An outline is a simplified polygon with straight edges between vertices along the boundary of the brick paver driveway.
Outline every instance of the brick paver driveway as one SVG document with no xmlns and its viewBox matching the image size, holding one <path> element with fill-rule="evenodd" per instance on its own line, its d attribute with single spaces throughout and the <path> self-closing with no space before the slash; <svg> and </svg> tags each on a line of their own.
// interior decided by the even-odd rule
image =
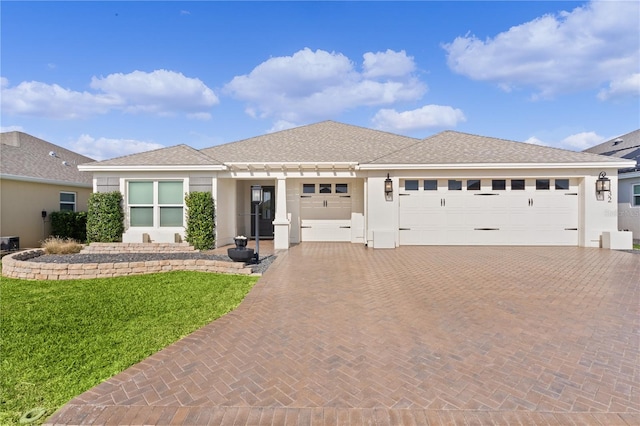
<svg viewBox="0 0 640 426">
<path fill-rule="evenodd" d="M 640 255 L 599 249 L 512 247 L 404 247 L 393 250 L 375 250 L 352 244 L 304 243 L 279 256 L 238 309 L 71 401 L 48 421 L 63 424 L 443 424 L 640 424 L 640 284 Z"/>
</svg>

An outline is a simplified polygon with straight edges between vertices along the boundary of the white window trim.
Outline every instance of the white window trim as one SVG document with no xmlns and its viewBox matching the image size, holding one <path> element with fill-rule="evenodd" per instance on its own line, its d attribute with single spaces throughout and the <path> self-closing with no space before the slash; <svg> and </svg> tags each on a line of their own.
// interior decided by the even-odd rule
<svg viewBox="0 0 640 426">
<path fill-rule="evenodd" d="M 188 179 L 182 178 L 148 179 L 141 178 L 139 179 L 126 179 L 125 184 L 126 192 L 125 196 L 126 204 L 126 215 L 127 229 L 132 228 L 138 230 L 161 229 L 169 230 L 174 229 L 184 229 L 186 225 L 186 206 L 183 198 L 182 204 L 159 204 L 159 182 L 172 182 L 181 181 L 183 185 L 183 193 L 189 191 L 185 191 L 185 187 L 188 188 Z M 129 182 L 152 182 L 153 194 L 153 204 L 135 204 L 129 203 Z M 160 226 L 160 207 L 181 207 L 183 211 L 182 225 L 178 226 Z M 151 207 L 153 210 L 153 226 L 131 226 L 131 207 Z"/>
<path fill-rule="evenodd" d="M 59 206 L 59 210 L 62 211 L 61 205 L 72 205 L 74 209 L 70 211 L 76 212 L 77 200 L 77 194 L 76 192 L 64 191 L 60 191 L 59 194 Z M 61 194 L 71 194 L 75 197 L 73 202 L 63 201 L 60 198 Z"/>
<path fill-rule="evenodd" d="M 640 188 L 640 183 L 638 184 L 632 184 L 631 187 L 631 196 L 630 203 L 631 207 L 636 208 L 640 208 L 640 201 L 637 205 L 635 202 L 635 197 L 639 197 L 639 195 L 637 194 L 635 194 L 635 188 L 638 187 Z"/>
</svg>

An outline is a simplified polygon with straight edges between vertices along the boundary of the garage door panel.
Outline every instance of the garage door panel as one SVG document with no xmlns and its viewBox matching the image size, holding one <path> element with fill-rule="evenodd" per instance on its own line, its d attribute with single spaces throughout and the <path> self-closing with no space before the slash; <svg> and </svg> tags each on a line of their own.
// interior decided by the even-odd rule
<svg viewBox="0 0 640 426">
<path fill-rule="evenodd" d="M 546 191 L 527 188 L 527 190 L 475 191 L 417 191 L 406 197 L 400 197 L 399 210 L 400 244 L 405 245 L 431 244 L 472 245 L 578 245 L 578 193 L 550 189 Z"/>
</svg>

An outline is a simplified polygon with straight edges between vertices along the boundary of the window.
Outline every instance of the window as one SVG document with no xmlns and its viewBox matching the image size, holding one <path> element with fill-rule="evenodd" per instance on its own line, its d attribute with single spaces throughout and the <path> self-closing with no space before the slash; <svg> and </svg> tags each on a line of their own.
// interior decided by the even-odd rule
<svg viewBox="0 0 640 426">
<path fill-rule="evenodd" d="M 321 183 L 320 185 L 319 183 L 319 193 L 323 193 L 328 194 L 332 192 L 331 189 L 331 184 L 325 184 Z"/>
<path fill-rule="evenodd" d="M 548 179 L 536 179 L 536 190 L 549 190 L 550 188 L 550 180 Z"/>
<path fill-rule="evenodd" d="M 76 193 L 72 192 L 60 192 L 59 197 L 59 211 L 68 211 L 75 212 L 76 208 Z"/>
<path fill-rule="evenodd" d="M 338 194 L 347 194 L 348 192 L 348 184 L 336 184 L 335 187 L 335 192 Z"/>
<path fill-rule="evenodd" d="M 555 190 L 569 190 L 569 179 L 555 179 Z"/>
<path fill-rule="evenodd" d="M 471 179 L 467 180 L 467 190 L 478 190 L 478 192 L 481 188 L 481 181 L 476 179 Z"/>
<path fill-rule="evenodd" d="M 633 192 L 632 205 L 638 207 L 640 206 L 640 184 L 635 184 L 637 185 L 633 185 Z"/>
<path fill-rule="evenodd" d="M 184 206 L 183 181 L 130 181 L 128 184 L 128 199 L 130 226 L 135 227 L 151 227 L 155 226 L 166 227 L 183 227 Z"/>
<path fill-rule="evenodd" d="M 306 194 L 311 194 L 315 193 L 315 184 L 303 184 L 303 193 Z"/>
<path fill-rule="evenodd" d="M 451 190 L 461 190 L 462 188 L 462 181 L 460 180 L 448 180 L 448 189 Z"/>
<path fill-rule="evenodd" d="M 525 180 L 523 179 L 512 179 L 511 182 L 511 190 L 525 190 Z"/>
<path fill-rule="evenodd" d="M 404 187 L 406 191 L 417 191 L 419 188 L 419 181 L 417 180 L 405 180 Z"/>
<path fill-rule="evenodd" d="M 437 180 L 424 180 L 424 190 L 427 191 L 436 191 L 437 189 Z"/>
<path fill-rule="evenodd" d="M 492 190 L 496 191 L 505 190 L 506 190 L 506 180 L 494 180 L 496 179 L 492 180 Z"/>
</svg>

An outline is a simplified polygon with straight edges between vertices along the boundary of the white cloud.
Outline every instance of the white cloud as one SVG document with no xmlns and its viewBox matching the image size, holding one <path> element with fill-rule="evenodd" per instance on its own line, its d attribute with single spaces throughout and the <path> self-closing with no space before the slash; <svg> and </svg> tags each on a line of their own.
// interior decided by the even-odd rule
<svg viewBox="0 0 640 426">
<path fill-rule="evenodd" d="M 284 120 L 277 120 L 273 125 L 267 132 L 267 133 L 271 133 L 275 132 L 289 129 L 293 128 L 297 126 L 296 123 L 292 123 Z"/>
<path fill-rule="evenodd" d="M 363 55 L 364 59 L 363 66 L 364 71 L 363 76 L 367 78 L 374 78 L 386 76 L 391 77 L 400 77 L 414 72 L 416 68 L 413 57 L 408 57 L 405 51 L 396 52 L 389 49 L 385 52 L 380 52 L 374 53 L 368 52 Z"/>
<path fill-rule="evenodd" d="M 534 136 L 533 136 L 529 138 L 524 142 L 526 143 L 544 146 L 550 146 L 549 144 L 541 140 Z"/>
<path fill-rule="evenodd" d="M 234 97 L 248 103 L 246 111 L 251 117 L 268 118 L 298 123 L 334 115 L 346 110 L 360 106 L 390 105 L 396 102 L 419 99 L 426 91 L 426 86 L 410 73 L 415 68 L 412 58 L 408 58 L 404 52 L 397 53 L 390 50 L 370 56 L 365 55 L 365 73 L 361 73 L 356 70 L 353 62 L 343 54 L 306 48 L 288 56 L 271 58 L 255 67 L 249 74 L 234 77 L 225 87 L 225 91 Z M 365 76 L 366 71 L 373 75 L 386 76 L 384 80 Z"/>
<path fill-rule="evenodd" d="M 466 118 L 462 110 L 448 106 L 434 105 L 427 105 L 415 110 L 399 112 L 393 109 L 382 109 L 376 113 L 372 120 L 376 128 L 391 131 L 401 131 L 423 129 L 433 127 L 454 127 L 460 122 L 466 121 Z"/>
<path fill-rule="evenodd" d="M 640 59 L 640 45 L 638 37 L 638 28 L 640 24 L 640 3 L 633 1 L 593 1 L 570 12 L 561 12 L 555 15 L 547 15 L 517 26 L 483 41 L 472 35 L 457 38 L 452 42 L 443 46 L 447 53 L 448 66 L 454 71 L 476 80 L 492 81 L 504 90 L 511 90 L 515 88 L 530 87 L 535 91 L 534 97 L 551 97 L 559 93 L 600 88 L 607 84 L 613 86 L 600 97 L 606 98 L 621 95 L 638 93 L 637 85 L 630 85 L 614 83 L 627 81 L 637 72 Z"/>
<path fill-rule="evenodd" d="M 100 138 L 96 139 L 86 134 L 82 134 L 77 140 L 70 143 L 70 149 L 81 154 L 97 160 L 102 160 L 141 152 L 163 148 L 164 146 L 156 143 L 127 139 L 120 139 Z"/>
<path fill-rule="evenodd" d="M 601 100 L 607 100 L 611 98 L 623 97 L 628 95 L 640 97 L 640 72 L 621 79 L 612 81 L 610 83 L 608 89 L 602 89 L 598 94 L 598 98 Z"/>
<path fill-rule="evenodd" d="M 56 84 L 48 84 L 40 82 L 23 82 L 12 88 L 6 78 L 2 78 L 2 110 L 8 114 L 35 116 L 62 119 L 73 119 L 108 113 L 113 110 L 121 110 L 127 113 L 147 113 L 165 116 L 181 113 L 197 119 L 210 119 L 210 107 L 219 103 L 218 96 L 199 79 L 186 77 L 180 73 L 163 70 L 157 70 L 150 73 L 137 71 L 127 74 L 118 73 L 98 78 L 93 76 L 90 87 L 98 92 L 80 92 L 64 88 Z"/>
<path fill-rule="evenodd" d="M 571 135 L 565 138 L 560 142 L 560 146 L 569 149 L 581 151 L 583 150 L 599 144 L 605 141 L 605 138 L 598 135 L 594 132 L 582 132 L 575 134 Z"/>
</svg>

